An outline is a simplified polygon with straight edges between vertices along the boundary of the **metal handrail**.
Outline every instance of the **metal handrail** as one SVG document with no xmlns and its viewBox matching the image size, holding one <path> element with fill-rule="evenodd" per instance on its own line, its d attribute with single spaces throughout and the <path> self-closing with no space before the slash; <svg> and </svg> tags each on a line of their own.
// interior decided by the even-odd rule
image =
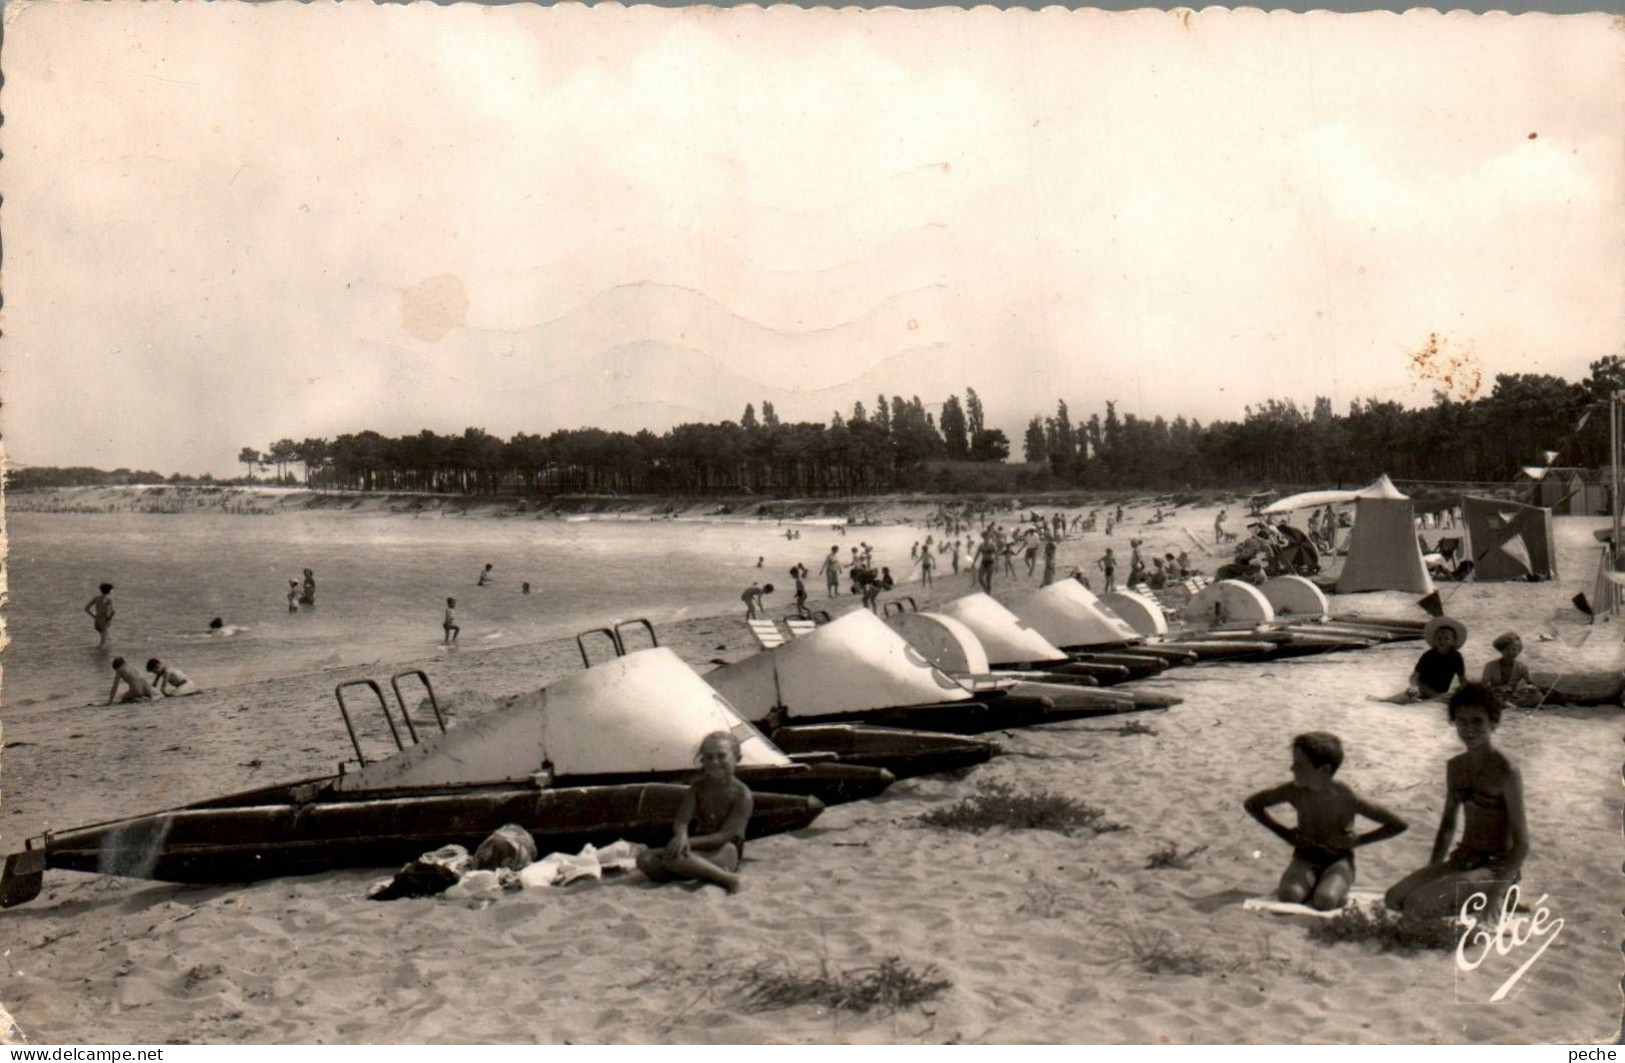
<svg viewBox="0 0 1625 1063">
<path fill-rule="evenodd" d="M 399 686 L 399 680 L 404 677 L 417 676 L 425 689 L 439 729 L 443 734 L 447 730 L 444 717 L 440 709 L 429 678 L 426 672 L 420 669 L 408 669 L 397 673 L 391 677 L 390 681 L 403 715 L 413 736 L 414 744 L 419 740 L 411 724 L 410 714 Z"/>
<path fill-rule="evenodd" d="M 365 686 L 371 689 L 377 698 L 394 741 L 398 749 L 405 750 L 398 731 L 389 711 L 387 701 L 381 688 L 375 680 L 369 678 L 344 681 L 335 686 L 335 696 L 360 764 L 365 766 L 367 761 L 363 752 L 344 698 L 344 691 L 347 687 Z"/>
<path fill-rule="evenodd" d="M 601 634 L 608 638 L 616 656 L 622 656 L 623 652 L 620 640 L 615 631 L 607 627 L 600 627 L 579 633 L 576 637 L 577 644 L 585 667 L 590 668 L 591 662 L 583 640 L 588 635 Z"/>
<path fill-rule="evenodd" d="M 636 625 L 641 625 L 647 632 L 653 647 L 658 647 L 660 644 L 653 625 L 645 618 L 635 618 L 635 619 L 619 622 L 614 626 L 614 634 L 620 654 L 624 656 L 626 652 L 625 644 L 622 635 L 622 629 Z"/>
</svg>

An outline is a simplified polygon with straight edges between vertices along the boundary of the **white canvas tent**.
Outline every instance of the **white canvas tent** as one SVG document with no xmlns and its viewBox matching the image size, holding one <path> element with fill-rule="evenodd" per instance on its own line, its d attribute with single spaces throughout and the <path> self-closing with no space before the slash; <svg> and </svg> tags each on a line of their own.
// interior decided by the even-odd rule
<svg viewBox="0 0 1625 1063">
<path fill-rule="evenodd" d="M 748 720 L 762 720 L 781 704 L 789 718 L 832 716 L 873 710 L 969 700 L 972 696 L 954 680 L 936 668 L 895 631 L 867 610 L 857 610 L 779 646 L 709 672 L 703 678 Z"/>
<path fill-rule="evenodd" d="M 610 660 L 518 699 L 506 707 L 470 720 L 342 777 L 339 788 L 348 790 L 495 782 L 522 782 L 545 767 L 558 777 L 670 772 L 693 770 L 695 753 L 706 734 L 720 730 L 732 732 L 742 743 L 742 766 L 787 765 L 790 761 L 669 648 L 652 648 Z"/>
<path fill-rule="evenodd" d="M 1410 498 L 1397 490 L 1387 476 L 1383 475 L 1368 487 L 1354 494 L 1355 518 L 1345 563 L 1336 585 L 1336 592 L 1340 594 L 1377 590 L 1391 590 L 1425 594 L 1435 590 L 1417 541 L 1413 506 Z"/>
</svg>

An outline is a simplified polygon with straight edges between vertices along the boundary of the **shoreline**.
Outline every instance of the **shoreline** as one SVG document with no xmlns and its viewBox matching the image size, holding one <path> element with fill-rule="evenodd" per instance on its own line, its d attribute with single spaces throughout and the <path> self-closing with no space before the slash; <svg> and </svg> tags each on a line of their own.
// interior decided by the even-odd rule
<svg viewBox="0 0 1625 1063">
<path fill-rule="evenodd" d="M 7 512 L 100 514 L 141 513 L 173 515 L 210 514 L 274 515 L 293 512 L 322 512 L 339 514 L 546 519 L 576 517 L 605 520 L 657 519 L 836 523 L 845 518 L 854 526 L 912 522 L 950 506 L 992 512 L 1121 504 L 1179 506 L 1244 505 L 1250 492 L 1224 489 L 1165 491 L 1128 489 L 897 493 L 827 497 L 636 495 L 478 496 L 421 492 L 371 492 L 298 487 L 156 484 L 70 487 L 5 492 Z"/>
</svg>

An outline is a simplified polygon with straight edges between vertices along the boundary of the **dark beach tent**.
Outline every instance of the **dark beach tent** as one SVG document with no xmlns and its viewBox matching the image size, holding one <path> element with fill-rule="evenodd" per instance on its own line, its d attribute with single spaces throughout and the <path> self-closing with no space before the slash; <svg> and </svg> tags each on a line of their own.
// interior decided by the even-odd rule
<svg viewBox="0 0 1625 1063">
<path fill-rule="evenodd" d="M 1353 494 L 1355 517 L 1346 560 L 1336 586 L 1336 593 L 1342 594 L 1379 590 L 1391 590 L 1425 594 L 1435 590 L 1417 542 L 1413 504 L 1410 498 L 1397 490 L 1387 476 L 1383 475 L 1370 486 Z"/>
<path fill-rule="evenodd" d="M 1462 503 L 1468 557 L 1475 562 L 1474 578 L 1480 581 L 1505 581 L 1534 577 L 1552 579 L 1557 577 L 1552 512 L 1548 509 L 1495 499 L 1469 496 Z"/>
</svg>

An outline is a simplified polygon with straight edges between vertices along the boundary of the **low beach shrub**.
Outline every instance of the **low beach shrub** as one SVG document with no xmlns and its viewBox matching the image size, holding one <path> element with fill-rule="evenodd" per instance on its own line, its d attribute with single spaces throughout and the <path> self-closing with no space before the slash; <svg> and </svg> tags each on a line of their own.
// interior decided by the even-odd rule
<svg viewBox="0 0 1625 1063">
<path fill-rule="evenodd" d="M 1382 952 L 1452 951 L 1457 947 L 1458 931 L 1448 917 L 1423 917 L 1407 913 L 1353 906 L 1345 909 L 1333 918 L 1319 921 L 1308 930 L 1310 939 L 1320 944 L 1361 943 L 1373 945 Z"/>
<path fill-rule="evenodd" d="M 892 955 L 875 965 L 834 971 L 824 959 L 813 968 L 799 969 L 780 959 L 768 960 L 743 970 L 738 977 L 737 1001 L 748 1011 L 780 1010 L 804 1004 L 861 1013 L 878 1010 L 889 1014 L 930 1001 L 953 986 L 951 980 L 941 977 L 937 965 L 929 964 L 919 971 Z"/>
<path fill-rule="evenodd" d="M 1128 829 L 1124 825 L 1108 822 L 1104 809 L 1046 790 L 1021 793 L 1004 784 L 990 784 L 981 791 L 945 808 L 933 809 L 920 817 L 920 822 L 932 827 L 980 833 L 998 827 L 1013 829 L 1048 830 L 1070 835 L 1080 830 L 1096 834 Z"/>
<path fill-rule="evenodd" d="M 1193 859 L 1209 847 L 1204 844 L 1182 851 L 1174 843 L 1167 843 L 1152 852 L 1146 865 L 1147 870 L 1173 869 L 1178 870 L 1190 870 Z"/>
</svg>

